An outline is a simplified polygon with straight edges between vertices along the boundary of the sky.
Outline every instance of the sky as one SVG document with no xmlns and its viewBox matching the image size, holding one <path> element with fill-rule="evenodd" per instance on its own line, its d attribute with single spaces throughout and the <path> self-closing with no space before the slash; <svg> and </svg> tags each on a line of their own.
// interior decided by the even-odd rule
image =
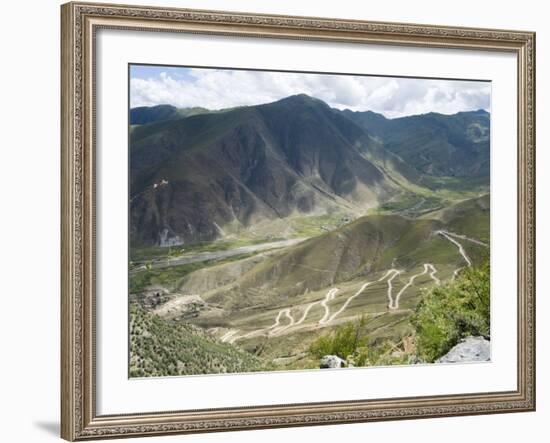
<svg viewBox="0 0 550 443">
<path fill-rule="evenodd" d="M 212 110 L 273 102 L 291 95 L 304 93 L 322 100 L 334 108 L 376 112 L 391 118 L 434 112 L 446 114 L 483 109 L 490 111 L 491 84 L 487 82 L 471 81 L 386 77 L 359 75 L 317 74 L 221 69 L 132 65 L 130 69 L 130 107 L 170 104 L 179 107 L 202 107 Z"/>
</svg>

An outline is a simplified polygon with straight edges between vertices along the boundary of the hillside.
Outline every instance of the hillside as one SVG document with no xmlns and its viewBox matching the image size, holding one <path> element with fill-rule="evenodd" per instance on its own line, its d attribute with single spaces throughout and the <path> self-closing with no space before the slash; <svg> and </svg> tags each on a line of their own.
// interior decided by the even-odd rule
<svg viewBox="0 0 550 443">
<path fill-rule="evenodd" d="M 333 211 L 349 211 L 361 213 L 403 191 L 402 186 L 376 164 L 379 159 L 376 142 L 352 121 L 336 114 L 324 102 L 305 96 L 294 96 L 271 104 L 235 109 L 220 113 L 201 114 L 178 120 L 153 123 L 135 128 L 131 135 L 131 236 L 134 245 L 164 245 L 212 240 L 236 229 L 247 227 L 260 221 L 287 217 L 294 214 L 322 214 Z"/>
<path fill-rule="evenodd" d="M 130 125 L 142 125 L 157 122 L 181 119 L 189 116 L 203 113 L 208 111 L 207 109 L 198 107 L 186 108 L 177 108 L 171 105 L 156 105 L 158 106 L 130 108 L 129 121 Z"/>
<path fill-rule="evenodd" d="M 183 279 L 178 290 L 182 293 L 193 293 L 202 292 L 206 301 L 231 309 L 238 309 L 248 305 L 260 305 L 279 302 L 340 283 L 395 268 L 407 270 L 429 263 L 445 265 L 460 264 L 461 258 L 453 244 L 437 233 L 441 230 L 457 230 L 471 214 L 476 216 L 474 227 L 478 226 L 474 234 L 484 239 L 488 231 L 488 213 L 475 214 L 474 210 L 466 211 L 463 204 L 454 210 L 455 217 L 451 217 L 448 211 L 444 220 L 430 219 L 410 219 L 395 215 L 365 216 L 341 228 L 264 257 L 252 266 L 240 267 L 239 272 L 235 273 L 236 265 L 231 263 L 231 280 L 227 279 L 228 265 L 215 266 L 201 271 L 200 278 L 194 278 L 193 273 Z M 465 234 L 472 235 L 470 228 Z"/>
<path fill-rule="evenodd" d="M 131 311 L 131 376 L 172 375 L 317 368 L 321 356 L 312 354 L 311 347 L 351 328 L 359 319 L 367 353 L 360 358 L 373 364 L 407 364 L 415 360 L 416 334 L 411 318 L 427 290 L 457 284 L 488 258 L 490 239 L 489 152 L 489 113 L 481 111 L 445 115 L 433 113 L 393 119 L 371 112 L 341 111 L 303 93 L 266 104 L 211 111 L 200 108 L 179 109 L 168 105 L 130 110 L 130 247 L 129 280 Z"/>
<path fill-rule="evenodd" d="M 446 115 L 434 113 L 390 119 L 370 111 L 362 112 L 354 112 L 347 110 L 341 113 L 382 141 L 384 148 L 392 152 L 414 167 L 421 173 L 431 176 L 471 177 L 484 178 L 488 183 L 490 148 L 490 115 L 487 111 L 462 112 L 452 115 Z"/>
<path fill-rule="evenodd" d="M 261 368 L 260 361 L 248 353 L 236 348 L 229 344 L 220 343 L 200 329 L 188 324 L 179 324 L 169 323 L 135 305 L 130 308 L 130 377 L 181 375 L 253 371 Z"/>
<path fill-rule="evenodd" d="M 483 111 L 451 115 L 429 114 L 390 120 L 371 112 L 336 111 L 320 100 L 301 94 L 267 104 L 212 112 L 197 108 L 179 109 L 166 105 L 131 110 L 131 121 L 140 124 L 132 127 L 130 138 L 131 193 L 130 224 L 131 239 L 134 246 L 169 246 L 216 240 L 263 222 L 284 219 L 298 215 L 349 214 L 360 216 L 386 203 L 407 209 L 407 205 L 421 211 L 436 207 L 441 196 L 433 199 L 432 193 L 453 189 L 459 192 L 487 184 L 489 161 L 489 115 Z"/>
<path fill-rule="evenodd" d="M 479 197 L 462 201 L 438 211 L 427 214 L 422 218 L 437 219 L 444 223 L 449 231 L 459 232 L 465 235 L 473 236 L 487 243 L 490 237 L 490 194 L 486 194 Z"/>
<path fill-rule="evenodd" d="M 361 276 L 367 275 L 390 267 L 385 258 L 385 251 L 390 248 L 400 252 L 404 241 L 408 247 L 418 247 L 433 237 L 436 242 L 442 241 L 432 234 L 439 225 L 431 222 L 417 222 L 397 216 L 367 216 L 341 228 L 321 236 L 316 237 L 272 255 L 245 273 L 231 285 L 205 295 L 208 299 L 237 309 L 244 304 L 264 303 L 268 298 L 271 302 L 303 294 L 307 291 L 313 291 Z M 412 261 L 403 253 L 395 259 L 405 264 Z M 194 288 L 187 286 L 184 282 L 180 290 L 187 293 L 192 292 Z M 256 293 L 253 288 L 263 288 Z"/>
<path fill-rule="evenodd" d="M 233 259 L 205 262 L 193 271 L 173 274 L 172 280 L 145 290 L 145 297 L 132 296 L 136 300 L 147 300 L 147 294 L 162 292 L 161 304 L 151 308 L 144 304 L 166 327 L 187 329 L 192 325 L 219 344 L 227 344 L 250 353 L 264 365 L 272 365 L 276 368 L 310 368 L 318 364 L 307 356 L 307 347 L 322 334 L 345 322 L 367 315 L 365 331 L 373 351 L 387 349 L 387 342 L 400 343 L 412 334 L 410 319 L 424 288 L 454 280 L 464 269 L 479 264 L 487 257 L 489 229 L 489 195 L 455 203 L 417 219 L 390 214 L 365 216 L 299 243 Z M 144 270 L 135 276 L 141 278 L 156 270 Z M 154 334 L 171 335 L 159 329 Z M 168 348 L 178 345 L 167 343 Z"/>
</svg>

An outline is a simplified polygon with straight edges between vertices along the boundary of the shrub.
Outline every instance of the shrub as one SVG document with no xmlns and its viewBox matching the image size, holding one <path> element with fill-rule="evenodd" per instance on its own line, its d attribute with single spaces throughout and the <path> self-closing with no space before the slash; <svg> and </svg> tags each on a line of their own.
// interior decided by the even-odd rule
<svg viewBox="0 0 550 443">
<path fill-rule="evenodd" d="M 310 345 L 309 351 L 314 357 L 321 358 L 326 355 L 335 355 L 345 360 L 352 358 L 360 349 L 361 353 L 361 361 L 367 360 L 362 356 L 366 355 L 366 339 L 362 336 L 362 332 L 365 322 L 365 318 L 361 317 L 357 322 L 349 322 L 343 325 L 339 326 L 330 333 L 322 336 L 317 339 Z"/>
<path fill-rule="evenodd" d="M 419 358 L 427 362 L 432 362 L 446 353 L 463 338 L 470 335 L 479 336 L 490 338 L 490 269 L 489 260 L 485 260 L 483 264 L 478 267 L 465 269 L 455 281 L 439 286 L 433 287 L 426 291 L 412 318 L 412 323 L 415 328 L 417 353 Z"/>
<path fill-rule="evenodd" d="M 130 377 L 188 375 L 218 372 L 245 372 L 261 370 L 263 366 L 259 359 L 243 350 L 228 343 L 220 343 L 201 329 L 192 325 L 179 322 L 175 323 L 169 322 L 147 311 L 138 305 L 130 305 Z M 218 371 L 213 362 L 220 362 Z"/>
</svg>

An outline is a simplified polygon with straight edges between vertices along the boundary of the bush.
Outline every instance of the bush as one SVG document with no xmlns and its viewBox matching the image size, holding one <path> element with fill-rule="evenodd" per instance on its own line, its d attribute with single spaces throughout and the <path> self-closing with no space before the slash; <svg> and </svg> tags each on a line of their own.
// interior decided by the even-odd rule
<svg viewBox="0 0 550 443">
<path fill-rule="evenodd" d="M 444 285 L 431 288 L 426 291 L 412 318 L 412 323 L 416 331 L 416 344 L 418 357 L 424 361 L 431 362 L 445 354 L 463 338 L 467 336 L 483 336 L 490 339 L 490 267 L 488 259 L 481 266 L 464 270 L 454 282 L 450 282 Z"/>
<path fill-rule="evenodd" d="M 361 332 L 365 323 L 365 318 L 361 317 L 359 321 L 355 322 L 350 322 L 338 327 L 330 333 L 320 337 L 311 344 L 309 350 L 312 355 L 318 358 L 321 358 L 326 355 L 335 355 L 345 360 L 353 356 L 360 351 L 360 358 L 363 362 L 366 351 L 366 341 Z"/>
</svg>

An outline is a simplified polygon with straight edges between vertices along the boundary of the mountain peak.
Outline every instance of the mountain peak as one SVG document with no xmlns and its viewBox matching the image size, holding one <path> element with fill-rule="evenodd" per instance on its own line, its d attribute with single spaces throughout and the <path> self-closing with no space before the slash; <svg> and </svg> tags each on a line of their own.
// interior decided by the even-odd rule
<svg viewBox="0 0 550 443">
<path fill-rule="evenodd" d="M 317 100 L 307 94 L 303 93 L 299 93 L 297 94 L 291 95 L 287 97 L 286 98 L 286 99 L 303 100 Z"/>
<path fill-rule="evenodd" d="M 295 105 L 299 104 L 312 105 L 316 105 L 314 104 L 328 106 L 325 102 L 317 98 L 308 95 L 304 93 L 299 94 L 291 95 L 281 99 L 270 104 L 291 104 Z"/>
</svg>

